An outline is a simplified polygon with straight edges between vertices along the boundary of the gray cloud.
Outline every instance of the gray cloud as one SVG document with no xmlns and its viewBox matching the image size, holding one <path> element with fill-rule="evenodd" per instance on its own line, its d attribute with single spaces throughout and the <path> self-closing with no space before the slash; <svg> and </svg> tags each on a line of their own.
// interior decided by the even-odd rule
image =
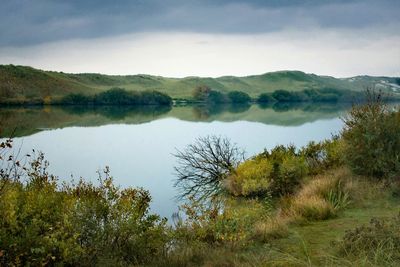
<svg viewBox="0 0 400 267">
<path fill-rule="evenodd" d="M 400 9 L 400 0 L 382 0 L 378 1 L 368 0 L 338 0 L 334 1 L 312 0 L 255 0 L 251 1 L 237 0 L 207 0 L 203 1 L 187 0 L 121 0 L 117 1 L 99 0 L 71 0 L 67 1 L 57 0 L 1 0 L 0 17 L 0 46 L 16 46 L 36 44 L 52 41 L 80 38 L 89 38 L 110 36 L 138 32 L 183 31 L 205 33 L 233 33 L 238 34 L 275 32 L 288 28 L 294 29 L 321 28 L 358 29 L 370 28 L 395 35 L 400 25 L 399 13 Z"/>
</svg>

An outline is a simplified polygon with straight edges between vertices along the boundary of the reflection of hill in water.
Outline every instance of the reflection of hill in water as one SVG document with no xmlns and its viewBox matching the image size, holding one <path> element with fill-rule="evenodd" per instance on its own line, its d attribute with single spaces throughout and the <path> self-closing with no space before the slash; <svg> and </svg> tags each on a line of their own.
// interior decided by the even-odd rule
<svg viewBox="0 0 400 267">
<path fill-rule="evenodd" d="M 191 121 L 203 121 L 207 122 L 216 121 L 222 121 L 229 122 L 241 120 L 244 121 L 258 122 L 266 124 L 284 126 L 292 126 L 301 125 L 308 122 L 312 122 L 321 119 L 328 119 L 335 118 L 339 116 L 350 107 L 348 104 L 301 104 L 272 105 L 266 106 L 255 105 L 241 106 L 221 106 L 208 108 L 206 107 L 192 107 L 192 113 L 182 112 L 181 109 L 187 109 L 187 107 L 177 107 L 171 110 L 168 115 L 184 120 Z"/>
<path fill-rule="evenodd" d="M 161 118 L 172 117 L 187 121 L 201 121 L 205 122 L 218 121 L 232 122 L 238 120 L 256 122 L 267 124 L 286 126 L 293 126 L 315 121 L 321 119 L 328 119 L 337 117 L 345 111 L 349 106 L 337 104 L 315 104 L 278 105 L 269 106 L 249 105 L 226 105 L 204 106 L 182 106 L 174 107 L 156 106 L 130 107 L 126 106 L 122 107 L 111 106 L 91 107 L 59 106 L 20 108 L 4 108 L 0 109 L 0 137 L 11 136 L 15 129 L 14 136 L 24 136 L 32 134 L 45 129 L 52 129 L 76 126 L 99 126 L 109 124 L 138 124 L 152 121 Z"/>
</svg>

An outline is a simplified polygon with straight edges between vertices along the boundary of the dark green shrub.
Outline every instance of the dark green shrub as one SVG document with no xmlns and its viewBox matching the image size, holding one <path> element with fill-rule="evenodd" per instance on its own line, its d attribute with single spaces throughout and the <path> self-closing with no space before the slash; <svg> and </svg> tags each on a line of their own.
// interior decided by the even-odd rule
<svg viewBox="0 0 400 267">
<path fill-rule="evenodd" d="M 310 100 L 314 102 L 336 102 L 344 95 L 344 91 L 332 88 L 324 88 L 320 89 L 307 89 L 303 91 L 303 94 Z"/>
<path fill-rule="evenodd" d="M 215 104 L 228 103 L 229 101 L 229 100 L 226 95 L 218 91 L 212 90 L 211 90 L 208 97 L 207 102 L 212 103 L 210 104 Z"/>
<path fill-rule="evenodd" d="M 143 91 L 133 96 L 137 98 L 138 99 L 133 101 L 139 104 L 146 105 L 171 105 L 172 101 L 171 97 L 163 93 L 156 91 Z"/>
<path fill-rule="evenodd" d="M 353 106 L 352 110 L 343 119 L 345 125 L 342 134 L 345 143 L 344 154 L 347 161 L 350 166 L 356 173 L 361 174 L 378 177 L 378 178 L 392 176 L 399 178 L 400 170 L 400 111 L 391 109 L 383 103 L 381 95 L 373 92 L 368 92 L 368 102 L 363 105 Z"/>
<path fill-rule="evenodd" d="M 121 105 L 125 105 L 132 104 L 132 95 L 127 91 L 121 88 L 113 88 L 111 89 L 103 92 L 96 95 L 94 99 L 95 104 L 109 105 L 114 104 Z"/>
<path fill-rule="evenodd" d="M 232 91 L 227 94 L 227 96 L 230 102 L 235 103 L 247 103 L 251 101 L 251 99 L 249 95 L 247 93 L 239 91 Z"/>
<path fill-rule="evenodd" d="M 317 143 L 313 141 L 306 146 L 301 149 L 300 154 L 306 159 L 309 173 L 312 174 L 317 174 L 321 173 L 325 170 L 340 166 L 344 163 L 343 148 L 344 145 L 342 140 L 338 137 L 334 137 L 334 138 Z"/>
<path fill-rule="evenodd" d="M 277 195 L 279 196 L 293 193 L 297 187 L 302 181 L 308 171 L 306 162 L 304 157 L 297 153 L 294 146 L 288 146 L 286 147 L 281 145 L 276 147 L 269 152 L 264 153 L 264 157 L 268 159 L 273 162 L 273 167 L 271 175 L 271 191 L 273 195 Z"/>
<path fill-rule="evenodd" d="M 257 101 L 259 103 L 272 103 L 276 101 L 275 98 L 273 98 L 271 94 L 267 93 L 263 93 L 258 96 Z"/>
<path fill-rule="evenodd" d="M 60 103 L 62 104 L 71 105 L 86 105 L 90 103 L 92 103 L 93 99 L 92 97 L 87 96 L 83 94 L 79 94 L 79 93 L 77 94 L 71 94 L 67 95 L 61 99 Z"/>
<path fill-rule="evenodd" d="M 284 90 L 277 90 L 272 93 L 272 97 L 278 101 L 279 102 L 295 102 L 306 101 L 308 100 L 306 95 L 302 92 L 292 92 Z"/>
<path fill-rule="evenodd" d="M 140 92 L 134 91 L 127 91 L 121 88 L 113 88 L 106 91 L 95 95 L 94 100 L 94 104 L 99 105 L 172 105 L 172 99 L 167 95 L 157 91 L 144 91 Z"/>
</svg>

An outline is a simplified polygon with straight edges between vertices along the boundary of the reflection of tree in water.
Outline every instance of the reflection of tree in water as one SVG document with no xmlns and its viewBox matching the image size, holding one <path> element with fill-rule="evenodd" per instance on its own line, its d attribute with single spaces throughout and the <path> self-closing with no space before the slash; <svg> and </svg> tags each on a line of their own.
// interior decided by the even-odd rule
<svg viewBox="0 0 400 267">
<path fill-rule="evenodd" d="M 232 113 L 241 113 L 246 111 L 250 109 L 251 105 L 252 104 L 246 103 L 242 103 L 244 104 L 232 104 L 227 106 L 227 110 Z"/>
<path fill-rule="evenodd" d="M 332 102 L 278 102 L 273 103 L 259 103 L 258 106 L 262 109 L 272 109 L 276 112 L 286 112 L 292 110 L 301 110 L 305 112 L 324 112 L 329 113 L 347 109 L 351 106 L 351 103 L 347 102 L 342 103 Z"/>
<path fill-rule="evenodd" d="M 272 107 L 273 110 L 277 112 L 285 112 L 291 110 L 300 109 L 308 104 L 297 102 L 276 102 Z"/>
<path fill-rule="evenodd" d="M 62 106 L 63 110 L 71 114 L 80 115 L 94 114 L 98 114 L 108 118 L 117 120 L 118 119 L 123 119 L 130 116 L 135 115 L 141 115 L 148 116 L 152 117 L 161 115 L 170 111 L 172 107 L 167 105 L 145 105 L 141 106 Z"/>
<path fill-rule="evenodd" d="M 353 103 L 347 102 L 337 103 L 333 102 L 335 103 L 316 103 L 310 104 L 302 108 L 303 111 L 310 112 L 324 112 L 329 113 L 338 111 L 342 110 L 346 110 L 350 108 L 352 104 Z"/>
<path fill-rule="evenodd" d="M 193 107 L 193 110 L 194 118 L 198 120 L 207 120 L 209 117 L 220 114 L 224 112 L 237 113 L 241 113 L 247 111 L 251 106 L 252 105 L 247 103 L 245 104 L 224 104 L 202 105 L 198 105 Z"/>
<path fill-rule="evenodd" d="M 224 105 L 220 105 L 216 104 L 217 105 L 197 105 L 193 107 L 193 110 L 194 118 L 201 121 L 202 120 L 207 120 L 210 116 L 218 114 L 224 111 Z"/>
<path fill-rule="evenodd" d="M 244 151 L 236 146 L 235 144 L 231 143 L 229 139 L 216 136 L 209 136 L 198 138 L 194 143 L 189 145 L 182 151 L 178 150 L 174 156 L 177 158 L 177 166 L 174 168 L 177 178 L 175 185 L 180 191 L 179 198 L 193 198 L 200 201 L 219 194 L 222 189 L 222 183 L 225 179 L 237 166 L 244 158 Z"/>
</svg>

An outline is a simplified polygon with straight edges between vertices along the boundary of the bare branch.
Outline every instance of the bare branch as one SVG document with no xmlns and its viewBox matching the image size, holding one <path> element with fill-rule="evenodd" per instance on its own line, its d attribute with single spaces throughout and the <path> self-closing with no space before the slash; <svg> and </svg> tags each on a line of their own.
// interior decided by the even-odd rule
<svg viewBox="0 0 400 267">
<path fill-rule="evenodd" d="M 193 197 L 199 200 L 204 199 L 219 193 L 221 190 L 221 182 L 228 176 L 230 172 L 234 170 L 240 162 L 244 160 L 244 151 L 231 142 L 229 139 L 218 136 L 207 136 L 196 139 L 195 143 L 188 145 L 184 151 L 177 150 L 174 155 L 177 159 L 177 165 L 174 169 L 177 177 L 175 184 L 181 191 L 180 198 Z"/>
</svg>

